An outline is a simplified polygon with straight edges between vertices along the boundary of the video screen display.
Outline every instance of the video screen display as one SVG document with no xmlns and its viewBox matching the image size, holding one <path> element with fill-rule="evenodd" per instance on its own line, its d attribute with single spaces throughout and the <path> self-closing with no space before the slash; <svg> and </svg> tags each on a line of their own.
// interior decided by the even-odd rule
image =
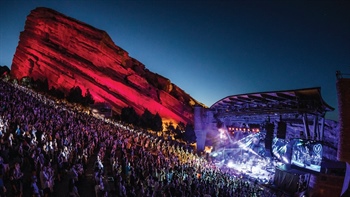
<svg viewBox="0 0 350 197">
<path fill-rule="evenodd" d="M 322 156 L 322 151 L 323 147 L 321 143 L 316 141 L 297 139 L 298 140 L 294 140 L 294 143 L 292 149 L 292 153 L 291 164 L 299 167 L 318 172 L 320 172 L 321 168 Z"/>
<path fill-rule="evenodd" d="M 290 164 L 290 162 L 291 158 L 290 158 L 292 154 L 290 153 L 292 152 L 291 149 L 292 149 L 288 142 L 286 140 L 277 138 L 274 138 L 272 144 L 272 151 L 273 155 L 277 158 L 282 162 L 286 164 Z"/>
</svg>

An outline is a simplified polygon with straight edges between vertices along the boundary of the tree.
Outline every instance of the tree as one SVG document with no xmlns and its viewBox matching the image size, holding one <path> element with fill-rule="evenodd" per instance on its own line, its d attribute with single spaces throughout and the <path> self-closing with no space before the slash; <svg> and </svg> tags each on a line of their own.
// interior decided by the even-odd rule
<svg viewBox="0 0 350 197">
<path fill-rule="evenodd" d="M 20 84 L 27 87 L 31 87 L 32 85 L 32 78 L 28 77 L 24 77 L 20 80 Z"/>
<path fill-rule="evenodd" d="M 47 93 L 49 90 L 48 80 L 45 78 L 44 80 L 36 79 L 38 80 L 33 80 L 33 86 L 36 91 L 41 92 Z"/>
<path fill-rule="evenodd" d="M 127 123 L 132 124 L 136 126 L 137 126 L 139 121 L 139 117 L 133 107 L 124 107 L 122 110 L 121 116 L 121 120 Z"/>
<path fill-rule="evenodd" d="M 140 127 L 142 127 L 148 129 L 152 129 L 153 119 L 153 115 L 146 107 L 144 111 L 145 112 L 141 115 L 140 122 Z"/>
<path fill-rule="evenodd" d="M 3 65 L 5 66 L 0 66 L 0 76 L 6 75 L 10 74 L 10 70 L 7 66 Z"/>
<path fill-rule="evenodd" d="M 91 104 L 94 104 L 95 101 L 94 101 L 93 97 L 90 92 L 89 89 L 87 89 L 85 95 L 83 99 L 83 106 L 87 106 Z"/>
<path fill-rule="evenodd" d="M 62 99 L 65 98 L 64 92 L 63 92 L 60 90 L 53 87 L 48 91 L 48 94 L 58 99 Z"/>
<path fill-rule="evenodd" d="M 184 133 L 185 126 L 183 122 L 179 122 L 174 132 L 175 132 L 175 138 L 180 139 L 184 138 L 183 137 L 183 131 Z"/>
<path fill-rule="evenodd" d="M 153 121 L 152 130 L 157 131 L 161 131 L 163 130 L 162 119 L 158 113 L 155 113 L 157 114 L 153 117 Z"/>
<path fill-rule="evenodd" d="M 78 86 L 74 86 L 76 87 L 71 88 L 67 97 L 67 100 L 72 103 L 82 103 L 83 99 L 82 92 L 81 88 Z"/>
<path fill-rule="evenodd" d="M 120 117 L 121 119 L 121 121 L 128 122 L 128 117 L 129 117 L 127 109 L 127 107 L 123 107 L 125 108 L 122 108 Z"/>
<path fill-rule="evenodd" d="M 185 129 L 185 124 L 183 122 L 179 122 L 177 126 L 179 129 L 179 130 L 184 131 Z"/>
<path fill-rule="evenodd" d="M 177 126 L 174 131 L 174 137 L 177 139 L 182 139 L 182 132 L 178 126 Z"/>
<path fill-rule="evenodd" d="M 175 129 L 175 127 L 174 127 L 172 122 L 168 122 L 170 123 L 166 123 L 166 130 L 167 132 L 168 130 L 169 134 L 174 133 Z"/>
</svg>

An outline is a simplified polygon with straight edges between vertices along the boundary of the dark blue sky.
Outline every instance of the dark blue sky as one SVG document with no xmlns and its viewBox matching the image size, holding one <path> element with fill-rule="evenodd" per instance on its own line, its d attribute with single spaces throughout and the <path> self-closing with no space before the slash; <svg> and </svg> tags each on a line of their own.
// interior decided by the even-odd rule
<svg viewBox="0 0 350 197">
<path fill-rule="evenodd" d="M 283 90 L 316 87 L 321 87 L 322 95 L 325 101 L 337 110 L 328 114 L 327 118 L 338 120 L 335 71 L 339 70 L 345 73 L 350 73 L 350 3 L 345 1 L 208 1 L 143 1 L 139 0 L 123 1 L 72 0 L 68 1 L 26 0 L 0 0 L 0 65 L 10 66 L 19 38 L 19 32 L 23 31 L 26 17 L 32 9 L 40 6 L 50 8 L 106 31 L 117 45 L 129 52 L 130 56 L 139 60 L 150 70 L 166 77 L 199 101 L 210 106 L 220 99 L 230 95 L 267 91 Z"/>
</svg>

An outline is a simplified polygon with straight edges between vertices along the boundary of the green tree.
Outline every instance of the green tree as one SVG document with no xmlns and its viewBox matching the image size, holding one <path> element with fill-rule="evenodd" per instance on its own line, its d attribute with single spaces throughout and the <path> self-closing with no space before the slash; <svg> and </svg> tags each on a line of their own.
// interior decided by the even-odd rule
<svg viewBox="0 0 350 197">
<path fill-rule="evenodd" d="M 32 85 L 32 78 L 28 77 L 24 77 L 20 80 L 20 84 L 27 87 L 31 87 Z"/>
</svg>

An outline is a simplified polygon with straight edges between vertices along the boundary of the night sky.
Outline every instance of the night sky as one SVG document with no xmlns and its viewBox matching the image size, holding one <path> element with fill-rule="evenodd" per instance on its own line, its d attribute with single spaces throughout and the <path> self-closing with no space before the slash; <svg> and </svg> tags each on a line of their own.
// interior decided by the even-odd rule
<svg viewBox="0 0 350 197">
<path fill-rule="evenodd" d="M 317 87 L 321 87 L 321 92 L 325 101 L 337 110 L 327 114 L 327 118 L 337 120 L 338 118 L 335 71 L 339 70 L 350 75 L 350 2 L 342 1 L 201 1 L 144 1 L 80 0 L 63 1 L 31 0 L 0 0 L 0 65 L 6 65 L 10 67 L 19 39 L 20 32 L 24 30 L 24 24 L 27 16 L 31 10 L 37 7 L 47 7 L 106 31 L 116 44 L 128 52 L 130 56 L 142 62 L 148 69 L 169 79 L 197 100 L 203 103 L 209 107 L 217 101 L 229 95 Z"/>
</svg>

